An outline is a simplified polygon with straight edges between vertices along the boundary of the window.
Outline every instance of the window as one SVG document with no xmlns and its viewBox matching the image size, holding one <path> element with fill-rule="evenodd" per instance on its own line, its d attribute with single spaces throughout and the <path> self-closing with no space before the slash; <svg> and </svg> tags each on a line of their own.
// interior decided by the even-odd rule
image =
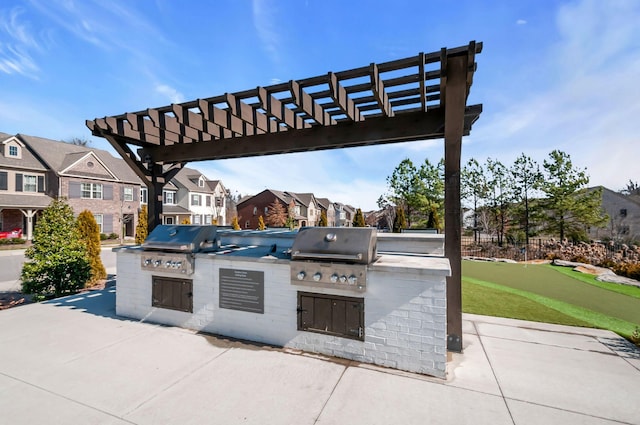
<svg viewBox="0 0 640 425">
<path fill-rule="evenodd" d="M 97 224 L 98 224 L 99 232 L 99 233 L 103 233 L 103 215 L 101 214 L 94 214 L 94 218 Z"/>
<path fill-rule="evenodd" d="M 626 217 L 627 215 L 627 209 L 620 209 L 620 217 Z"/>
<path fill-rule="evenodd" d="M 245 223 L 245 228 L 248 229 L 250 228 L 250 222 L 248 219 Z"/>
<path fill-rule="evenodd" d="M 148 189 L 146 188 L 141 188 L 140 191 L 140 199 L 142 204 L 147 204 L 148 202 Z"/>
<path fill-rule="evenodd" d="M 224 198 L 222 197 L 215 197 L 215 206 L 218 207 L 222 207 L 223 205 Z"/>
<path fill-rule="evenodd" d="M 194 206 L 200 206 L 201 204 L 201 195 L 197 194 L 192 194 L 191 197 L 191 205 Z"/>
<path fill-rule="evenodd" d="M 265 217 L 267 214 L 268 216 L 269 207 L 265 207 L 264 210 Z"/>
<path fill-rule="evenodd" d="M 206 206 L 209 207 L 211 206 L 211 196 L 207 195 L 205 197 Z"/>
<path fill-rule="evenodd" d="M 212 224 L 212 216 L 210 215 L 205 215 L 204 222 L 205 225 L 209 225 Z"/>
<path fill-rule="evenodd" d="M 85 199 L 103 199 L 103 188 L 102 184 L 86 183 L 81 183 L 81 197 Z"/>
<path fill-rule="evenodd" d="M 133 201 L 133 188 L 131 187 L 125 187 L 124 190 L 124 201 Z"/>
<path fill-rule="evenodd" d="M 193 224 L 198 225 L 202 224 L 201 223 L 201 215 L 194 215 L 193 218 Z"/>
<path fill-rule="evenodd" d="M 12 157 L 18 157 L 19 155 L 19 151 L 17 146 L 11 145 L 9 147 L 9 156 Z"/>
<path fill-rule="evenodd" d="M 37 192 L 37 177 L 32 175 L 23 175 L 23 191 L 26 192 Z"/>
<path fill-rule="evenodd" d="M 8 173 L 4 171 L 0 171 L 0 190 L 8 190 Z"/>
<path fill-rule="evenodd" d="M 198 181 L 198 186 L 200 187 L 204 187 L 204 183 L 205 183 L 203 178 L 201 177 Z"/>
<path fill-rule="evenodd" d="M 257 213 L 257 207 L 254 207 L 253 210 L 253 215 L 255 216 Z"/>
<path fill-rule="evenodd" d="M 174 221 L 173 217 L 165 217 L 164 220 L 164 224 L 166 224 L 170 225 L 174 224 Z"/>
<path fill-rule="evenodd" d="M 346 297 L 313 293 L 298 292 L 298 330 L 332 335 L 364 341 L 364 298 Z"/>
<path fill-rule="evenodd" d="M 171 205 L 175 204 L 175 198 L 174 200 L 175 194 L 175 192 L 165 191 L 163 191 L 163 203 L 167 205 Z"/>
</svg>

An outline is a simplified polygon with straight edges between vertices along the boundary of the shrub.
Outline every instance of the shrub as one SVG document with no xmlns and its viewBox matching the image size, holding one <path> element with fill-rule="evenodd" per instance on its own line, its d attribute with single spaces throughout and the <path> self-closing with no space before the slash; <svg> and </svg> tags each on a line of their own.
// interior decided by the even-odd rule
<svg viewBox="0 0 640 425">
<path fill-rule="evenodd" d="M 135 238 L 135 244 L 142 244 L 145 240 L 148 235 L 148 214 L 147 205 L 142 205 L 141 209 L 139 214 L 138 223 L 136 227 Z"/>
<path fill-rule="evenodd" d="M 239 224 L 238 221 L 238 217 L 236 216 L 234 216 L 232 220 L 232 226 L 234 230 L 239 230 L 241 229 Z"/>
<path fill-rule="evenodd" d="M 86 247 L 88 257 L 91 267 L 91 279 L 88 283 L 93 283 L 106 278 L 106 270 L 101 260 L 100 253 L 101 252 L 99 227 L 92 213 L 88 210 L 84 210 L 79 214 L 77 222 L 80 236 Z"/>
<path fill-rule="evenodd" d="M 640 327 L 636 326 L 635 329 L 631 335 L 631 343 L 632 341 L 635 345 L 640 346 Z"/>
<path fill-rule="evenodd" d="M 71 208 L 64 200 L 53 200 L 43 213 L 34 230 L 32 245 L 24 253 L 28 261 L 23 264 L 21 276 L 23 293 L 33 294 L 35 300 L 40 300 L 52 294 L 58 296 L 81 289 L 91 277 L 91 267 L 87 255 L 86 247 L 80 237 L 80 233 Z"/>
<path fill-rule="evenodd" d="M 258 221 L 258 230 L 265 230 L 266 228 L 263 216 L 261 215 L 260 214 Z"/>
<path fill-rule="evenodd" d="M 120 236 L 116 233 L 111 233 L 108 235 L 108 239 L 118 239 L 119 237 Z"/>
<path fill-rule="evenodd" d="M 22 238 L 8 238 L 6 239 L 0 239 L 0 245 L 17 245 L 26 243 L 26 240 Z"/>
<path fill-rule="evenodd" d="M 99 235 L 101 241 L 103 241 L 107 239 L 108 238 L 106 234 L 102 233 L 100 233 L 100 237 Z"/>
</svg>

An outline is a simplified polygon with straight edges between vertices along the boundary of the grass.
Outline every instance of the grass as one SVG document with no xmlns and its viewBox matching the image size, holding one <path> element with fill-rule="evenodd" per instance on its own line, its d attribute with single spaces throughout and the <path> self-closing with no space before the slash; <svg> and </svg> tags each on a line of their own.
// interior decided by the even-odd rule
<svg viewBox="0 0 640 425">
<path fill-rule="evenodd" d="M 552 267 L 557 271 L 582 282 L 590 284 L 601 288 L 636 298 L 640 299 L 640 287 L 600 281 L 596 280 L 596 276 L 575 271 L 570 267 L 564 267 L 547 265 L 547 267 Z"/>
<path fill-rule="evenodd" d="M 640 321 L 640 297 L 636 297 L 637 288 L 629 287 L 635 291 L 619 291 L 621 285 L 611 284 L 596 281 L 592 276 L 567 273 L 566 269 L 544 265 L 532 265 L 463 261 L 463 311 L 472 313 L 542 322 L 607 329 L 629 338 Z"/>
<path fill-rule="evenodd" d="M 463 311 L 467 313 L 487 315 L 548 323 L 562 324 L 572 326 L 593 327 L 591 323 L 567 315 L 521 295 L 474 281 L 464 279 L 462 283 L 463 299 Z"/>
</svg>

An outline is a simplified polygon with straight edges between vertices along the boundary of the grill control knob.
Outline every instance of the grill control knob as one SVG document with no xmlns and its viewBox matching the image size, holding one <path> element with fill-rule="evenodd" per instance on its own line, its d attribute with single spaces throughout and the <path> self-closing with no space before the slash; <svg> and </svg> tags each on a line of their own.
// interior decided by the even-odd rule
<svg viewBox="0 0 640 425">
<path fill-rule="evenodd" d="M 181 261 L 177 261 L 175 264 L 176 269 L 177 268 L 181 268 L 182 267 L 182 263 Z"/>
<path fill-rule="evenodd" d="M 144 265 L 145 267 L 151 265 L 152 261 L 151 259 L 145 259 L 144 261 Z"/>
<path fill-rule="evenodd" d="M 167 268 L 171 267 L 172 264 L 171 261 L 167 260 L 165 263 L 165 268 Z"/>
<path fill-rule="evenodd" d="M 318 272 L 313 275 L 313 280 L 317 282 L 321 280 L 322 274 Z"/>
<path fill-rule="evenodd" d="M 342 283 L 346 283 L 347 281 L 347 277 L 345 275 L 341 275 L 343 276 L 340 276 L 340 282 Z"/>
<path fill-rule="evenodd" d="M 334 273 L 330 276 L 330 280 L 332 283 L 336 283 L 338 281 L 339 277 L 338 275 Z"/>
<path fill-rule="evenodd" d="M 303 280 L 306 276 L 306 273 L 304 271 L 300 271 L 297 275 L 297 279 L 299 280 Z"/>
<path fill-rule="evenodd" d="M 155 259 L 154 266 L 155 267 L 157 267 L 161 265 L 162 261 L 158 259 L 156 261 Z"/>
<path fill-rule="evenodd" d="M 357 277 L 354 275 L 350 275 L 348 279 L 348 283 L 351 285 L 355 285 L 357 281 Z"/>
</svg>

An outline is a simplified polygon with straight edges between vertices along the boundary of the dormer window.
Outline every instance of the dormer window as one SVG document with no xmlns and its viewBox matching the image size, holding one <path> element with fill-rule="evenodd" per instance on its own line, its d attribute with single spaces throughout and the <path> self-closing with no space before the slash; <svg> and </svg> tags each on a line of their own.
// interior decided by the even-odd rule
<svg viewBox="0 0 640 425">
<path fill-rule="evenodd" d="M 198 186 L 200 187 L 204 187 L 205 183 L 204 178 L 202 177 L 200 177 L 198 181 Z"/>
<path fill-rule="evenodd" d="M 18 146 L 12 145 L 10 145 L 9 148 L 9 156 L 12 157 L 18 158 L 19 156 L 19 150 Z"/>
</svg>

